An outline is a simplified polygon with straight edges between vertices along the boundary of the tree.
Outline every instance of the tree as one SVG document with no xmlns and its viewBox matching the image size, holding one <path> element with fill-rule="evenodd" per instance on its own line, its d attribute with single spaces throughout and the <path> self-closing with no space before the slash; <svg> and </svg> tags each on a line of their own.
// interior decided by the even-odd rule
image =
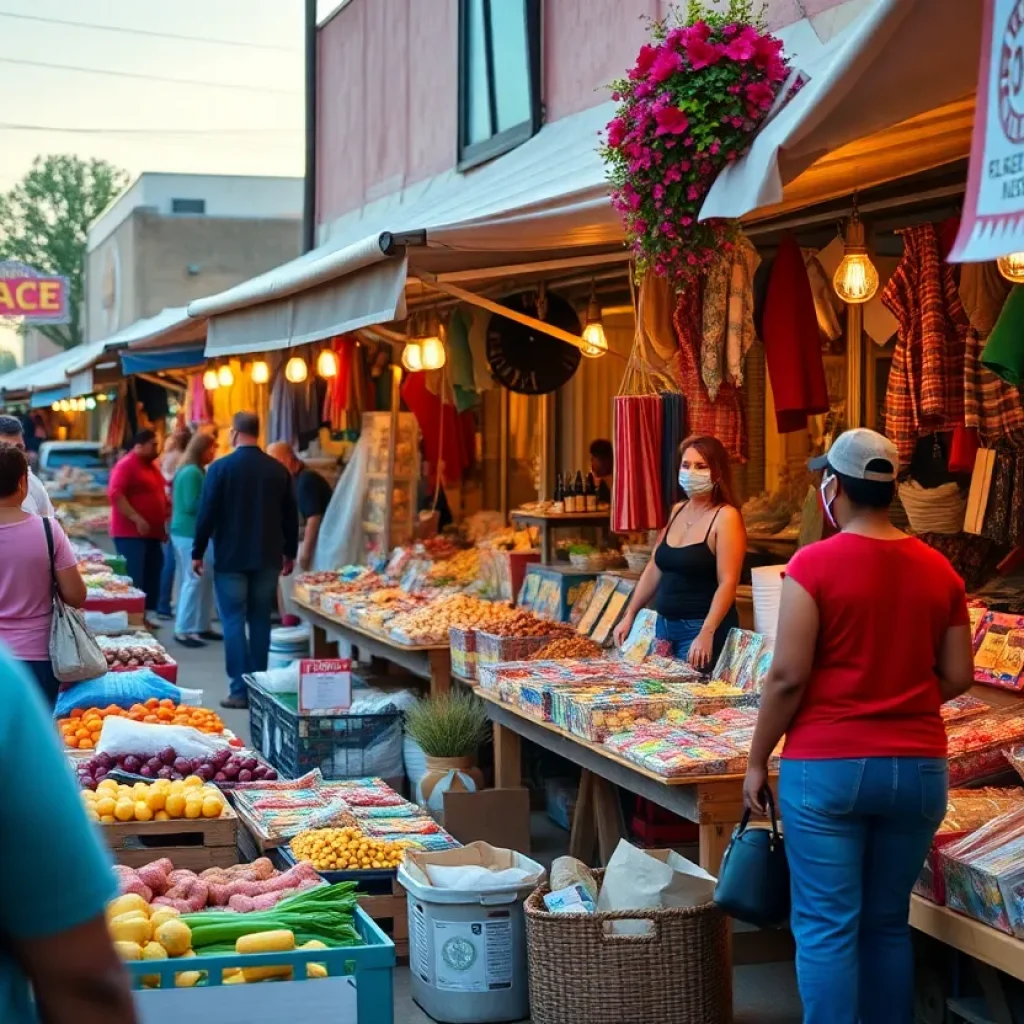
<svg viewBox="0 0 1024 1024">
<path fill-rule="evenodd" d="M 83 298 L 87 232 L 90 225 L 127 183 L 128 173 L 102 160 L 82 160 L 72 155 L 51 155 L 36 158 L 27 174 L 5 194 L 0 194 L 0 260 L 19 260 L 44 273 L 68 277 L 70 323 L 61 326 L 38 325 L 42 334 L 64 349 L 72 348 L 83 340 L 81 312 Z"/>
<path fill-rule="evenodd" d="M 17 368 L 18 365 L 16 355 L 8 349 L 0 348 L 0 375 L 5 374 Z"/>
</svg>

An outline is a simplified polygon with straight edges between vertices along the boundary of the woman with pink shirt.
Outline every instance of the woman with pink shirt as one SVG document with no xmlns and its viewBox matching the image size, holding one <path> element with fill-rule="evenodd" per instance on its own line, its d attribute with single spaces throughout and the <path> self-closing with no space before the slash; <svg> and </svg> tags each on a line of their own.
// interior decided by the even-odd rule
<svg viewBox="0 0 1024 1024">
<path fill-rule="evenodd" d="M 0 642 L 34 674 L 50 707 L 54 705 L 59 687 L 49 658 L 49 640 L 53 610 L 49 552 L 44 524 L 40 517 L 21 511 L 28 489 L 28 461 L 23 451 L 11 445 L 0 444 Z M 86 586 L 78 570 L 76 557 L 64 532 L 55 519 L 50 519 L 54 548 L 54 563 L 60 596 L 70 607 L 81 608 L 86 600 Z"/>
</svg>

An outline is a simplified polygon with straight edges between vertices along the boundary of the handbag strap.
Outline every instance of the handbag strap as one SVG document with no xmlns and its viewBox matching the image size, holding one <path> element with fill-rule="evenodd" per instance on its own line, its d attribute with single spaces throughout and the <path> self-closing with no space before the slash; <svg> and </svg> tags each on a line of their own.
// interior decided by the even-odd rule
<svg viewBox="0 0 1024 1024">
<path fill-rule="evenodd" d="M 51 523 L 49 517 L 42 517 L 43 526 L 47 543 L 51 580 L 51 596 L 53 600 L 57 600 L 59 593 L 55 565 L 55 550 Z"/>
<path fill-rule="evenodd" d="M 772 840 L 773 846 L 780 838 L 777 816 L 773 794 L 770 786 L 766 785 L 762 791 L 763 798 L 768 807 L 772 833 Z M 751 808 L 745 808 L 736 833 L 737 837 L 748 829 L 751 816 Z"/>
</svg>

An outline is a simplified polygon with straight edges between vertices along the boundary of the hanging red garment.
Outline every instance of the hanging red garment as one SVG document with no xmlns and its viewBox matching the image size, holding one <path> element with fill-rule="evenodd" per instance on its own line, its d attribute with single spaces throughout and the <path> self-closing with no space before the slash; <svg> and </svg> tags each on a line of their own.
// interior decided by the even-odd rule
<svg viewBox="0 0 1024 1024">
<path fill-rule="evenodd" d="M 661 528 L 665 522 L 660 474 L 661 445 L 663 424 L 663 412 L 660 395 L 620 395 L 613 400 L 613 445 L 616 453 L 611 520 L 612 532 L 634 532 Z"/>
<path fill-rule="evenodd" d="M 783 434 L 805 429 L 808 416 L 827 413 L 830 409 L 816 310 L 808 273 L 799 245 L 793 236 L 785 236 L 780 243 L 767 288 L 762 329 L 767 369 L 773 393 L 778 432 Z"/>
<path fill-rule="evenodd" d="M 424 373 L 411 373 L 405 375 L 401 388 L 401 397 L 418 422 L 422 436 L 424 457 L 432 465 L 444 464 L 443 481 L 453 485 L 459 483 L 462 475 L 472 464 L 474 453 L 472 416 L 460 416 L 453 405 L 442 401 L 427 389 Z M 470 427 L 467 438 L 467 422 Z"/>
<path fill-rule="evenodd" d="M 703 333 L 700 288 L 695 286 L 679 294 L 673 317 L 673 323 L 679 346 L 679 369 L 676 377 L 686 401 L 687 431 L 690 435 L 711 436 L 719 440 L 735 462 L 746 462 L 747 456 L 743 406 L 739 392 L 732 384 L 722 383 L 715 401 L 711 400 L 703 384 L 700 366 L 700 355 Z"/>
<path fill-rule="evenodd" d="M 350 380 L 352 369 L 352 353 L 355 343 L 353 337 L 347 336 L 333 338 L 328 347 L 335 353 L 338 365 L 338 373 L 332 378 L 328 378 L 322 413 L 323 421 L 329 424 L 332 431 L 344 430 L 344 421 L 348 403 Z"/>
</svg>

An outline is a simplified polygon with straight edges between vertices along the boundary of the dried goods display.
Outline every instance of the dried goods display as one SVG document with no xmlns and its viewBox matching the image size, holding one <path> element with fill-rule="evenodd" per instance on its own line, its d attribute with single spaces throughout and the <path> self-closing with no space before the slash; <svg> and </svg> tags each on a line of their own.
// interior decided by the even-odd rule
<svg viewBox="0 0 1024 1024">
<path fill-rule="evenodd" d="M 177 754 L 173 747 L 168 747 L 153 756 L 127 754 L 116 757 L 102 752 L 77 763 L 76 770 L 80 786 L 93 790 L 110 773 L 116 771 L 146 779 L 182 780 L 189 776 L 195 776 L 206 782 L 214 782 L 220 787 L 253 781 L 275 781 L 278 776 L 275 770 L 247 752 L 236 753 L 226 748 L 208 756 L 188 758 Z"/>
<path fill-rule="evenodd" d="M 119 784 L 110 779 L 100 781 L 95 790 L 82 789 L 82 797 L 87 816 L 92 820 L 103 823 L 164 821 L 174 819 L 220 818 L 225 811 L 225 797 L 215 786 L 207 785 L 199 776 L 190 776 L 183 780 L 159 779 L 151 783 Z"/>
<path fill-rule="evenodd" d="M 175 664 L 174 661 L 160 642 L 146 631 L 117 635 L 96 635 L 96 640 L 104 654 L 108 665 L 112 670 Z"/>
<path fill-rule="evenodd" d="M 531 656 L 531 660 L 593 659 L 603 657 L 604 652 L 600 645 L 587 638 L 574 635 L 554 639 L 548 642 Z"/>
<path fill-rule="evenodd" d="M 390 841 L 377 839 L 366 835 L 360 829 L 350 827 L 338 829 L 320 829 L 305 831 L 294 837 L 289 845 L 292 853 L 300 864 L 311 864 L 315 869 L 331 871 L 396 869 L 401 863 L 406 849 L 412 844 L 406 841 Z"/>
<path fill-rule="evenodd" d="M 415 644 L 442 644 L 448 642 L 448 633 L 451 628 L 470 629 L 491 632 L 501 629 L 506 621 L 513 620 L 517 614 L 508 604 L 490 602 L 462 594 L 457 594 L 437 598 L 415 611 L 394 616 L 389 623 L 390 635 L 401 642 Z"/>
<path fill-rule="evenodd" d="M 104 708 L 75 709 L 69 717 L 58 720 L 57 725 L 67 747 L 83 750 L 93 750 L 99 740 L 104 719 L 113 716 L 151 724 L 185 725 L 205 733 L 217 735 L 224 733 L 224 723 L 216 713 L 206 708 L 176 704 L 168 698 L 162 699 L 151 698 L 143 704 L 135 704 L 126 710 L 111 704 Z"/>
</svg>

